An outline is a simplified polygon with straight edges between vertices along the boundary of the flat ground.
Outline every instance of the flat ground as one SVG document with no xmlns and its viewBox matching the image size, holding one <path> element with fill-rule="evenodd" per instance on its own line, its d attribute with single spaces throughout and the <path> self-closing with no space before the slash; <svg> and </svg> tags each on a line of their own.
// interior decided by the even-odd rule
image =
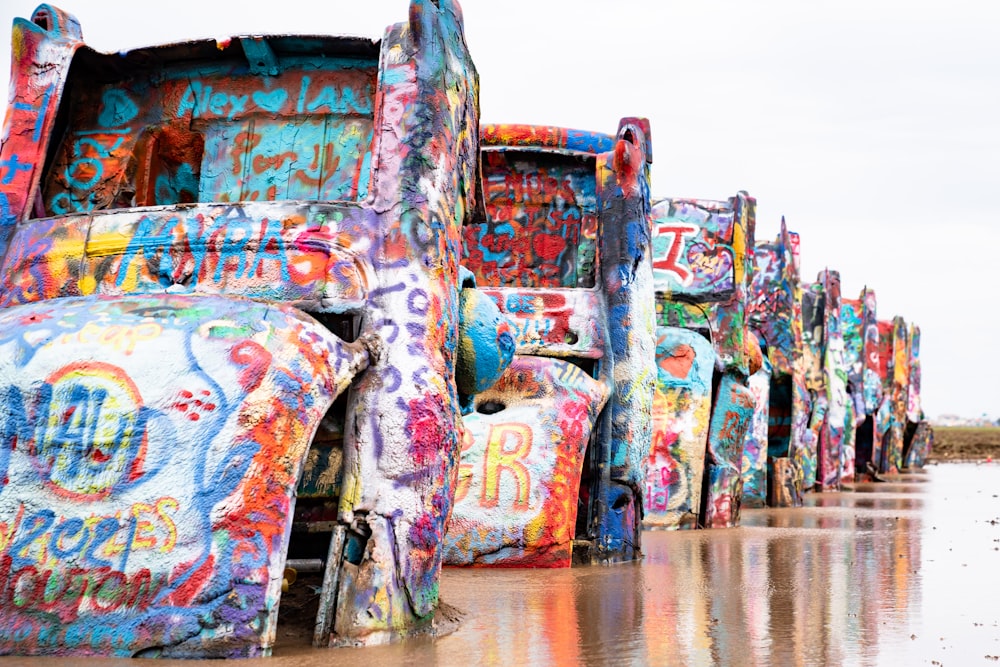
<svg viewBox="0 0 1000 667">
<path fill-rule="evenodd" d="M 1000 427 L 948 427 L 934 426 L 934 443 L 930 453 L 929 460 L 942 462 L 946 461 L 1000 459 Z"/>
</svg>

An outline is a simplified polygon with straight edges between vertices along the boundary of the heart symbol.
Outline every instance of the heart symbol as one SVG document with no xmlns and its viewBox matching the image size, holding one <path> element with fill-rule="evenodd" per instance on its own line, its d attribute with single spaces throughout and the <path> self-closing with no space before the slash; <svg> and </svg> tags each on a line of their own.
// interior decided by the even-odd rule
<svg viewBox="0 0 1000 667">
<path fill-rule="evenodd" d="M 663 370 L 678 379 L 685 379 L 688 375 L 695 359 L 696 354 L 694 349 L 690 346 L 685 344 L 679 344 L 668 355 L 659 359 L 658 364 Z"/>
<path fill-rule="evenodd" d="M 274 113 L 280 111 L 287 99 L 287 92 L 281 88 L 270 92 L 260 91 L 254 92 L 252 96 L 254 103 L 259 107 L 267 111 Z"/>
</svg>

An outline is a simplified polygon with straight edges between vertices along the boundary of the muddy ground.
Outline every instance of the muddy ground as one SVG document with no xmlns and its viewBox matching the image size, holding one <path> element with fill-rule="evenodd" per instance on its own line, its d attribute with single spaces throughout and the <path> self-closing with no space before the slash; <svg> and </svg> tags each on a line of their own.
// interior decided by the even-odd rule
<svg viewBox="0 0 1000 667">
<path fill-rule="evenodd" d="M 934 430 L 934 443 L 928 460 L 941 462 L 950 461 L 1000 459 L 1000 427 L 944 427 L 936 426 Z"/>
</svg>

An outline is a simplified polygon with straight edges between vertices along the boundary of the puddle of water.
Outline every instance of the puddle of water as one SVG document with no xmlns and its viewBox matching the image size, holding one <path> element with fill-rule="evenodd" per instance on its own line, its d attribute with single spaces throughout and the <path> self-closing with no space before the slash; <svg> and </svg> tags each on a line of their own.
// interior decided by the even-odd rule
<svg viewBox="0 0 1000 667">
<path fill-rule="evenodd" d="M 642 563 L 561 570 L 445 570 L 441 585 L 442 598 L 466 614 L 460 629 L 448 637 L 367 649 L 318 650 L 306 647 L 281 647 L 271 659 L 242 661 L 246 665 L 509 665 L 532 664 L 735 665 L 948 665 L 992 664 L 1000 645 L 1000 469 L 998 465 L 946 464 L 885 484 L 858 485 L 857 492 L 809 494 L 804 508 L 744 510 L 742 527 L 728 530 L 644 533 Z M 135 665 L 125 660 L 10 659 L 5 665 Z"/>
</svg>

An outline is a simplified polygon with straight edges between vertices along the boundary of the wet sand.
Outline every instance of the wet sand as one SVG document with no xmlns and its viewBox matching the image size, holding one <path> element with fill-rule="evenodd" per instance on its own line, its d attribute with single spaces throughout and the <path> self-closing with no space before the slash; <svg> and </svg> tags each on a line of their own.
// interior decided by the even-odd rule
<svg viewBox="0 0 1000 667">
<path fill-rule="evenodd" d="M 742 527 L 726 530 L 643 533 L 644 560 L 640 563 L 566 570 L 445 570 L 441 586 L 443 600 L 465 613 L 459 629 L 448 637 L 366 649 L 316 650 L 297 643 L 279 626 L 279 645 L 273 658 L 242 661 L 243 665 L 467 665 L 573 664 L 692 665 L 990 665 L 1000 658 L 1000 464 L 938 464 L 883 484 L 858 484 L 853 492 L 808 494 L 806 508 L 744 510 Z M 0 660 L 2 665 L 135 665 L 129 660 L 13 659 Z M 191 665 L 184 661 L 159 661 L 163 664 Z"/>
</svg>

